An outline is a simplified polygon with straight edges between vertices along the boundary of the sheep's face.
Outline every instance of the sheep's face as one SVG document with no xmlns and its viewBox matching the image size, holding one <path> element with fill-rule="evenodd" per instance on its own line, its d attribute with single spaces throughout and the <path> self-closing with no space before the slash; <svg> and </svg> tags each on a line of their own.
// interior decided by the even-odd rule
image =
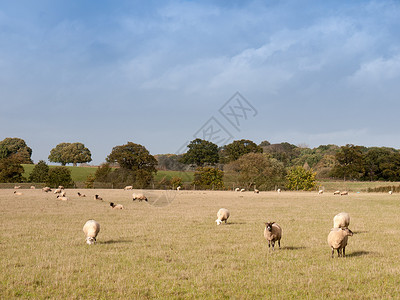
<svg viewBox="0 0 400 300">
<path fill-rule="evenodd" d="M 217 225 L 219 225 L 223 222 L 221 220 L 217 219 L 216 221 Z"/>
<path fill-rule="evenodd" d="M 353 232 L 348 228 L 342 228 L 342 230 L 344 230 L 347 234 L 347 236 L 353 236 Z"/>
<path fill-rule="evenodd" d="M 272 225 L 276 222 L 268 222 L 270 223 L 265 223 L 267 230 L 271 232 L 272 230 Z"/>
<path fill-rule="evenodd" d="M 86 239 L 86 243 L 89 245 L 91 245 L 96 243 L 96 239 L 92 237 L 87 237 Z"/>
</svg>

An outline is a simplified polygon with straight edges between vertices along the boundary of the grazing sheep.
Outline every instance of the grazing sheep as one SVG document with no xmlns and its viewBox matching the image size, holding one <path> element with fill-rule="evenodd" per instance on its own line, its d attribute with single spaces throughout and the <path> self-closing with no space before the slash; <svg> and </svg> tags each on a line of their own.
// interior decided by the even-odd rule
<svg viewBox="0 0 400 300">
<path fill-rule="evenodd" d="M 77 192 L 78 196 L 81 197 L 86 197 L 86 195 L 84 194 L 79 193 L 81 192 Z"/>
<path fill-rule="evenodd" d="M 245 189 L 243 188 L 239 191 L 241 192 L 245 192 Z"/>
<path fill-rule="evenodd" d="M 65 189 L 64 186 L 60 185 L 59 187 L 58 185 L 58 189 L 62 189 L 61 190 Z"/>
<path fill-rule="evenodd" d="M 14 189 L 18 189 L 22 186 L 14 186 Z"/>
<path fill-rule="evenodd" d="M 319 196 L 321 193 L 322 195 L 324 191 L 323 190 L 319 190 L 318 192 Z"/>
<path fill-rule="evenodd" d="M 103 201 L 103 198 L 96 194 L 95 196 L 94 194 L 94 200 L 98 200 Z"/>
<path fill-rule="evenodd" d="M 267 239 L 269 248 L 272 244 L 273 251 L 276 240 L 278 243 L 279 249 L 280 247 L 280 242 L 282 235 L 282 230 L 280 226 L 277 223 L 273 222 L 267 222 L 269 223 L 265 223 L 264 236 Z"/>
<path fill-rule="evenodd" d="M 67 201 L 70 199 L 67 197 L 58 195 L 57 198 L 58 199 L 63 201 Z"/>
<path fill-rule="evenodd" d="M 83 227 L 83 231 L 85 235 L 86 239 L 85 239 L 87 244 L 91 245 L 96 243 L 96 238 L 100 230 L 100 224 L 94 220 L 88 220 Z"/>
<path fill-rule="evenodd" d="M 132 190 L 133 188 L 133 186 L 126 186 L 125 185 L 124 190 Z"/>
<path fill-rule="evenodd" d="M 277 189 L 277 192 L 280 193 L 281 193 L 281 189 Z"/>
<path fill-rule="evenodd" d="M 54 190 L 54 194 L 60 194 L 62 191 L 62 189 L 58 188 Z"/>
<path fill-rule="evenodd" d="M 23 193 L 19 192 L 14 191 L 14 194 L 19 196 L 22 195 L 22 194 Z"/>
<path fill-rule="evenodd" d="M 42 191 L 48 193 L 46 192 L 51 192 L 52 191 L 50 187 L 44 187 L 43 186 Z"/>
<path fill-rule="evenodd" d="M 354 234 L 353 233 L 350 229 L 346 228 L 332 228 L 330 232 L 327 239 L 328 243 L 332 250 L 332 259 L 334 256 L 334 251 L 336 248 L 338 255 L 338 257 L 343 256 L 341 257 L 345 257 L 345 247 L 347 246 L 348 236 L 352 236 Z"/>
<path fill-rule="evenodd" d="M 36 187 L 34 186 L 30 186 L 30 189 L 36 189 Z"/>
<path fill-rule="evenodd" d="M 335 195 L 340 195 L 340 191 L 338 190 L 333 193 Z"/>
<path fill-rule="evenodd" d="M 177 189 L 177 191 L 181 190 L 181 186 L 179 186 L 175 189 Z"/>
<path fill-rule="evenodd" d="M 333 220 L 334 224 L 333 228 L 346 228 L 349 226 L 350 222 L 350 218 L 349 214 L 345 212 L 342 212 L 334 216 Z"/>
<path fill-rule="evenodd" d="M 258 189 L 254 189 L 254 193 L 257 193 L 258 195 L 259 191 Z"/>
<path fill-rule="evenodd" d="M 340 193 L 341 196 L 346 195 L 348 195 L 348 192 L 346 191 L 344 191 Z"/>
<path fill-rule="evenodd" d="M 139 200 L 140 203 L 143 200 L 147 202 L 148 202 L 148 200 L 146 196 L 144 194 L 140 193 L 134 193 L 132 194 L 133 200 L 133 201 L 138 200 Z"/>
<path fill-rule="evenodd" d="M 230 213 L 227 209 L 223 208 L 221 208 L 217 213 L 217 219 L 216 221 L 217 225 L 220 225 L 224 220 L 226 224 L 230 215 Z"/>
<path fill-rule="evenodd" d="M 392 190 L 388 192 L 391 196 L 393 192 L 393 191 Z"/>
<path fill-rule="evenodd" d="M 123 205 L 119 204 L 115 204 L 112 202 L 110 202 L 110 204 L 111 208 L 116 209 L 124 209 Z"/>
<path fill-rule="evenodd" d="M 235 191 L 238 192 L 240 191 L 240 188 L 235 188 Z"/>
</svg>

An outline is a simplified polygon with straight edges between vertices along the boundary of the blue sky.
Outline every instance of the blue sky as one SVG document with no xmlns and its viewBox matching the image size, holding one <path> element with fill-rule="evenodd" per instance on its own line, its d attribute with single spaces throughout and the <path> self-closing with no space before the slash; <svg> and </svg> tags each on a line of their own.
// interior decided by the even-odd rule
<svg viewBox="0 0 400 300">
<path fill-rule="evenodd" d="M 34 162 L 47 158 L 51 149 L 61 142 L 82 142 L 92 151 L 93 164 L 102 163 L 113 147 L 130 141 L 144 145 L 152 154 L 175 153 L 186 142 L 194 139 L 196 134 L 210 118 L 234 139 L 250 139 L 258 143 L 265 140 L 275 143 L 286 141 L 295 144 L 305 144 L 311 147 L 331 143 L 341 145 L 348 143 L 370 146 L 387 146 L 400 148 L 399 120 L 400 100 L 400 3 L 396 1 L 102 1 L 22 1 L 0 1 L 0 139 L 7 137 L 22 137 L 32 149 Z M 238 91 L 254 109 L 241 117 L 239 126 L 235 127 L 218 111 Z"/>
</svg>

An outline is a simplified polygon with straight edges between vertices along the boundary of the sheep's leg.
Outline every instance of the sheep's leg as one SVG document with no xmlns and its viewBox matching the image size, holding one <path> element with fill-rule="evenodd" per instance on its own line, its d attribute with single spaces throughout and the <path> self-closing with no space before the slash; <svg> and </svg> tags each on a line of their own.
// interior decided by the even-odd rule
<svg viewBox="0 0 400 300">
<path fill-rule="evenodd" d="M 278 240 L 278 243 L 280 249 L 280 240 Z"/>
<path fill-rule="evenodd" d="M 337 249 L 338 257 L 342 256 L 341 255 L 340 249 Z"/>
<path fill-rule="evenodd" d="M 334 258 L 334 249 L 332 247 L 332 252 L 331 257 Z"/>
<path fill-rule="evenodd" d="M 343 249 L 343 255 L 341 256 L 345 257 L 345 246 Z"/>
<path fill-rule="evenodd" d="M 274 251 L 274 247 L 275 243 L 276 242 L 272 241 L 272 248 Z"/>
</svg>

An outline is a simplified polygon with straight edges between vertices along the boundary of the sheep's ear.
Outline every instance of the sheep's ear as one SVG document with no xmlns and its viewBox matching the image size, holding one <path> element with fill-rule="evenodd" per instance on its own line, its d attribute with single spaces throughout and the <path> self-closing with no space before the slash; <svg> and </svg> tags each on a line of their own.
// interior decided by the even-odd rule
<svg viewBox="0 0 400 300">
<path fill-rule="evenodd" d="M 275 223 L 276 222 L 271 222 L 271 225 Z"/>
</svg>

